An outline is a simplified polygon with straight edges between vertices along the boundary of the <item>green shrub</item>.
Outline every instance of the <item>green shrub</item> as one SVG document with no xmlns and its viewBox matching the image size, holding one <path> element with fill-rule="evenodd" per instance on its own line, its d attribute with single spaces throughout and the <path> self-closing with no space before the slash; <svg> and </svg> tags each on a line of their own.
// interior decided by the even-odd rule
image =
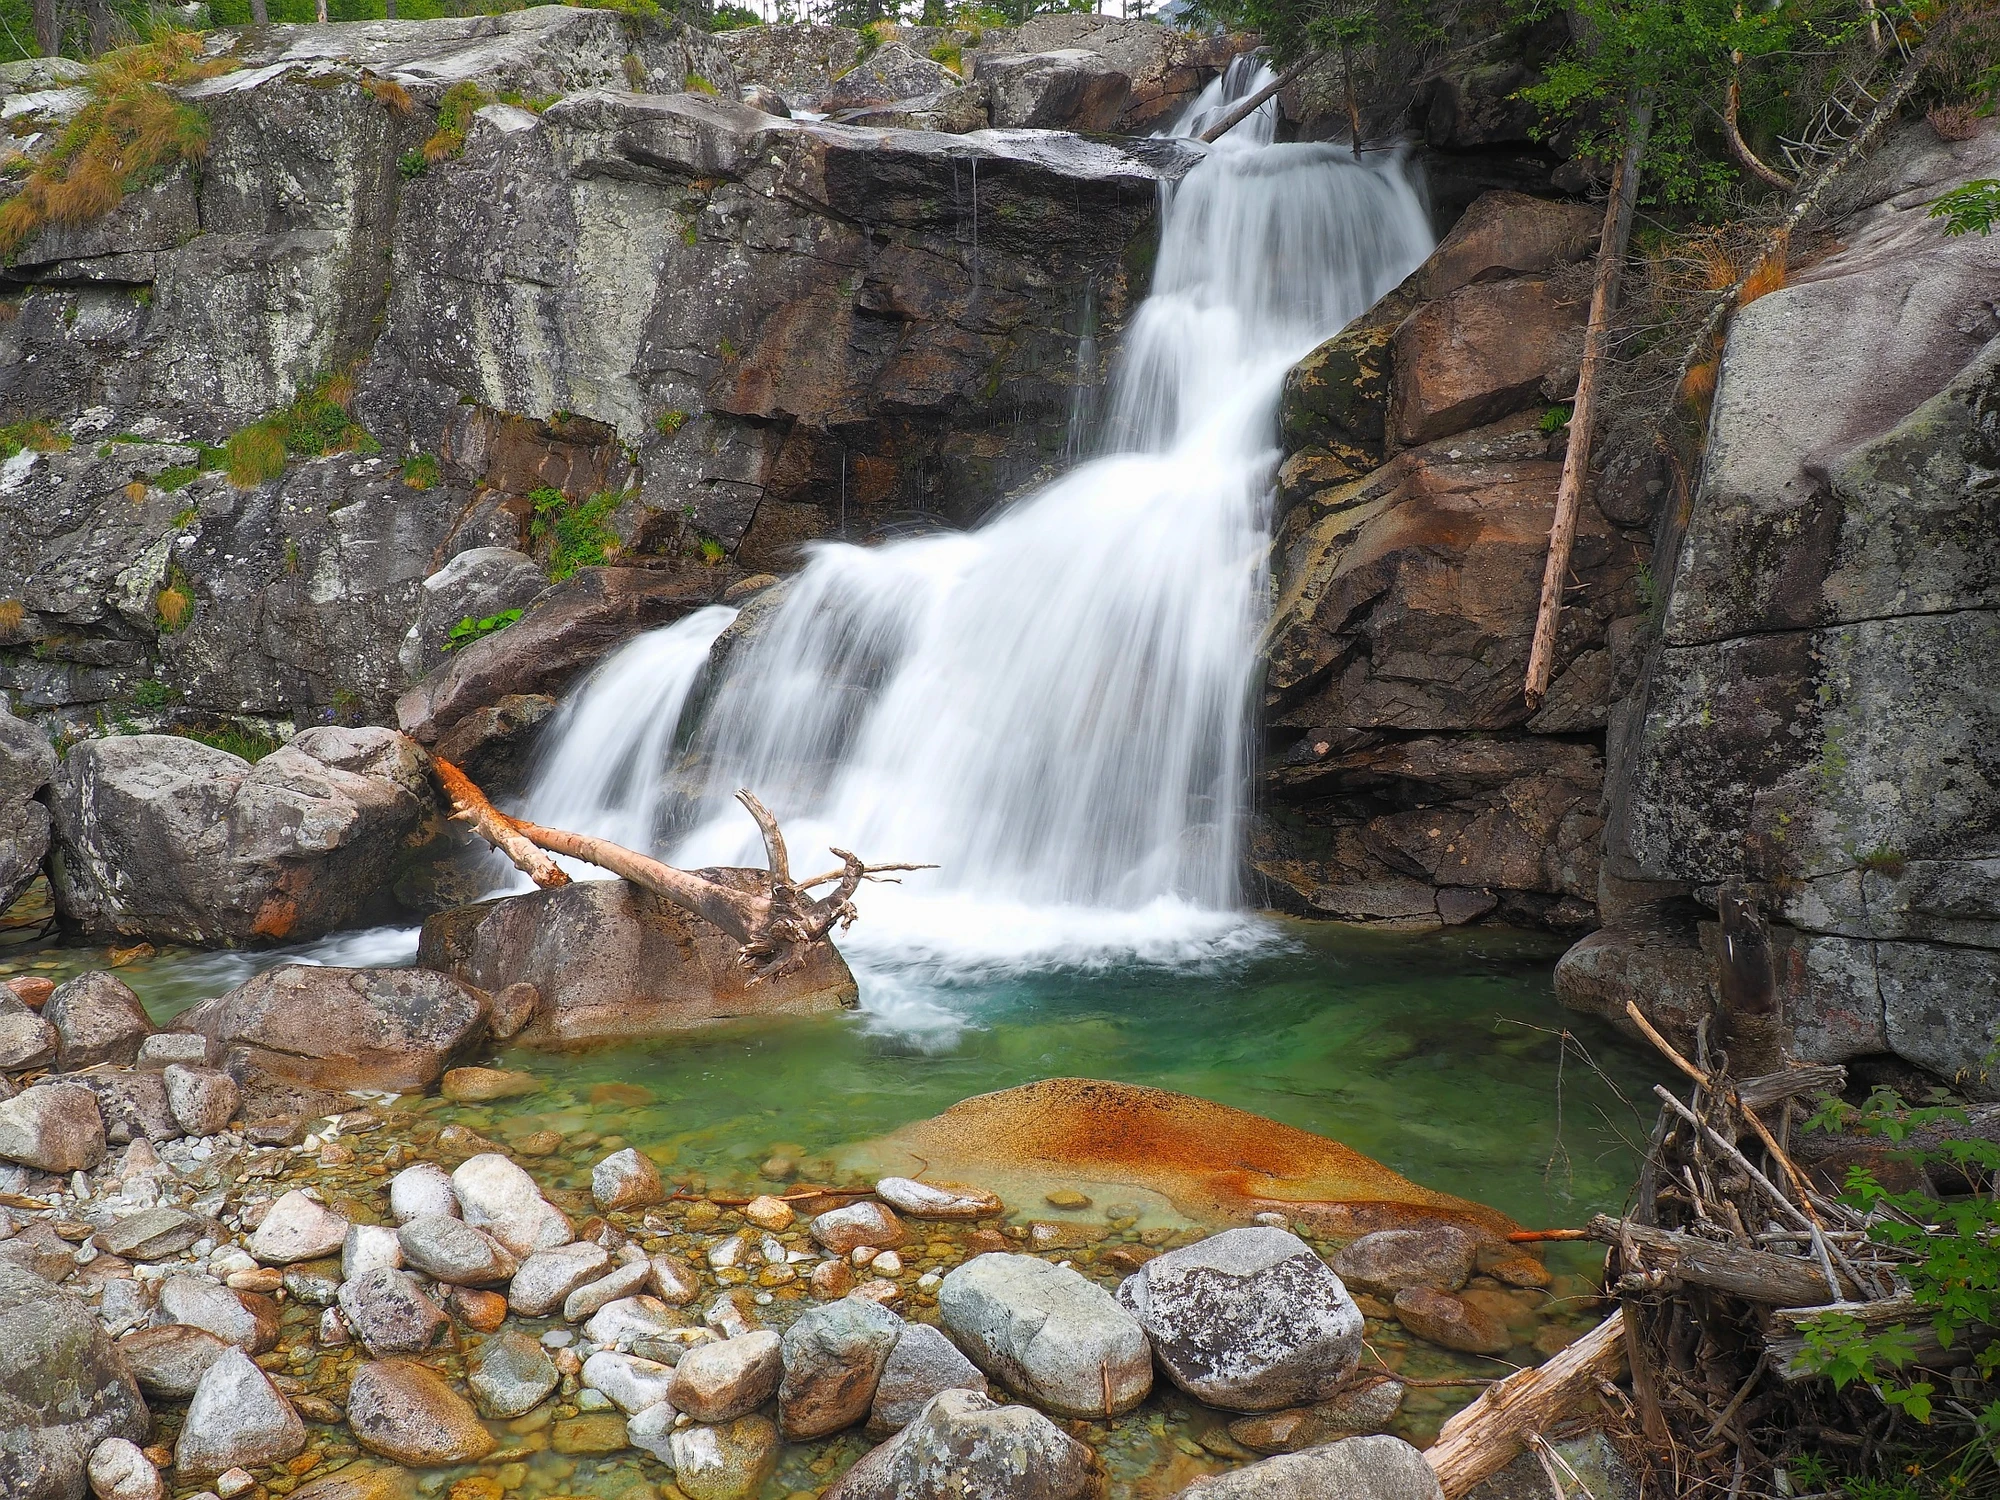
<svg viewBox="0 0 2000 1500">
<path fill-rule="evenodd" d="M 626 496 L 618 492 L 602 491 L 578 502 L 551 487 L 542 487 L 528 493 L 533 509 L 530 532 L 533 543 L 547 543 L 550 581 L 561 582 L 583 567 L 601 565 L 618 546 L 618 537 L 607 520 Z"/>
<path fill-rule="evenodd" d="M 451 627 L 446 639 L 440 646 L 443 651 L 449 652 L 460 647 L 469 645 L 507 628 L 521 618 L 523 609 L 513 608 L 478 620 L 468 615 Z"/>
<path fill-rule="evenodd" d="M 715 6 L 709 17 L 708 28 L 711 32 L 721 32 L 765 24 L 764 17 L 754 10 L 732 3 L 722 3 Z"/>
<path fill-rule="evenodd" d="M 1569 404 L 1563 403 L 1552 406 L 1545 411 L 1538 424 L 1540 431 L 1551 436 L 1567 427 L 1572 417 L 1572 408 Z"/>
<path fill-rule="evenodd" d="M 182 694 L 169 684 L 155 679 L 145 679 L 137 683 L 132 694 L 135 703 L 144 708 L 160 708 L 179 700 Z"/>
</svg>

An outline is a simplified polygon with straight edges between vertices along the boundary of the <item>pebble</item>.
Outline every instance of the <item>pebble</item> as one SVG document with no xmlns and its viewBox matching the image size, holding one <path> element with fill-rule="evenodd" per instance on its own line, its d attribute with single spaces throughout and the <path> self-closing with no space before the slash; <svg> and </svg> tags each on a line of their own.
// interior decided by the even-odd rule
<svg viewBox="0 0 2000 1500">
<path fill-rule="evenodd" d="M 376 1269 L 399 1270 L 403 1263 L 402 1246 L 396 1230 L 383 1226 L 354 1224 L 350 1228 L 341 1246 L 341 1273 L 343 1281 L 351 1281 Z"/>
<path fill-rule="evenodd" d="M 341 1285 L 339 1308 L 352 1331 L 375 1356 L 418 1353 L 428 1348 L 450 1323 L 446 1313 L 424 1294 L 407 1272 L 379 1267 Z"/>
<path fill-rule="evenodd" d="M 870 1268 L 880 1276 L 892 1278 L 902 1274 L 903 1264 L 899 1254 L 892 1250 L 884 1250 L 877 1254 L 870 1264 Z"/>
<path fill-rule="evenodd" d="M 694 1270 L 678 1257 L 662 1253 L 651 1256 L 648 1263 L 650 1270 L 648 1284 L 653 1294 L 671 1306 L 684 1306 L 696 1300 L 700 1293 L 700 1283 Z"/>
<path fill-rule="evenodd" d="M 834 1254 L 845 1255 L 862 1246 L 880 1249 L 899 1247 L 907 1240 L 907 1233 L 895 1214 L 880 1204 L 865 1201 L 817 1215 L 810 1223 L 810 1232 L 814 1240 Z"/>
<path fill-rule="evenodd" d="M 830 1300 L 846 1296 L 855 1288 L 856 1276 L 846 1260 L 829 1260 L 815 1267 L 808 1279 L 809 1288 L 814 1296 L 823 1300 Z"/>
<path fill-rule="evenodd" d="M 254 1476 L 244 1469 L 239 1467 L 231 1469 L 215 1478 L 215 1492 L 221 1500 L 230 1500 L 254 1488 L 256 1484 Z"/>
<path fill-rule="evenodd" d="M 298 1190 L 289 1191 L 272 1204 L 249 1242 L 249 1252 L 263 1264 L 284 1264 L 323 1257 L 341 1251 L 350 1226 L 348 1222 Z"/>
<path fill-rule="evenodd" d="M 627 1414 L 636 1414 L 669 1399 L 674 1367 L 628 1354 L 600 1350 L 584 1361 L 581 1373 L 587 1387 L 596 1389 Z"/>
<path fill-rule="evenodd" d="M 524 1096 L 539 1091 L 542 1083 L 534 1075 L 521 1071 L 471 1067 L 448 1069 L 442 1077 L 440 1091 L 444 1098 L 457 1102 L 486 1102 Z"/>
<path fill-rule="evenodd" d="M 770 1231 L 780 1231 L 792 1225 L 797 1217 L 790 1206 L 781 1199 L 770 1195 L 761 1195 L 752 1199 L 743 1210 L 743 1216 L 751 1224 Z"/>
<path fill-rule="evenodd" d="M 450 1309 L 468 1326 L 478 1332 L 487 1333 L 495 1332 L 503 1325 L 508 1309 L 507 1298 L 497 1293 L 457 1285 L 448 1298 Z"/>
</svg>

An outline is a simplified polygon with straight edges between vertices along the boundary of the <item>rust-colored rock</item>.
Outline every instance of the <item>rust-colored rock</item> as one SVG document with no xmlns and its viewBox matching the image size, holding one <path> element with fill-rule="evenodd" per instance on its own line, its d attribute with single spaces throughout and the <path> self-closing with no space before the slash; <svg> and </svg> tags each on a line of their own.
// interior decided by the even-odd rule
<svg viewBox="0 0 2000 1500">
<path fill-rule="evenodd" d="M 1490 422 L 1524 408 L 1567 398 L 1574 385 L 1588 303 L 1588 284 L 1571 285 L 1554 277 L 1469 285 L 1418 309 L 1398 328 L 1393 343 L 1391 428 L 1400 443 L 1421 443 Z"/>
<path fill-rule="evenodd" d="M 903 1172 L 925 1161 L 940 1175 L 964 1175 L 1015 1203 L 1033 1202 L 1057 1183 L 1117 1189 L 1126 1202 L 1146 1193 L 1186 1217 L 1217 1224 L 1249 1222 L 1257 1212 L 1281 1209 L 1292 1223 L 1325 1234 L 1350 1235 L 1443 1219 L 1460 1223 L 1491 1239 L 1514 1227 L 1501 1213 L 1422 1187 L 1338 1143 L 1229 1106 L 1148 1087 L 1091 1079 L 1052 1079 L 968 1099 L 932 1119 L 915 1123 L 846 1153 L 855 1163 Z"/>
</svg>

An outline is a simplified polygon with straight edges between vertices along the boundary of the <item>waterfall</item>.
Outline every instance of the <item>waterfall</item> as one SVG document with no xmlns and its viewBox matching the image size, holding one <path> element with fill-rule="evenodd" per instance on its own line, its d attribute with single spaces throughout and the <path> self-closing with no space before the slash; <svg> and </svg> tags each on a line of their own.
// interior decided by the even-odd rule
<svg viewBox="0 0 2000 1500">
<path fill-rule="evenodd" d="M 1286 369 L 1413 270 L 1432 244 L 1425 215 L 1399 164 L 1386 154 L 1357 165 L 1344 147 L 1268 143 L 1274 118 L 1258 113 L 1169 193 L 1153 289 L 1124 333 L 1096 457 L 969 531 L 860 546 L 820 543 L 760 625 L 732 649 L 693 726 L 680 724 L 688 696 L 729 613 L 712 609 L 634 642 L 609 660 L 563 711 L 526 802 L 536 820 L 603 832 L 692 865 L 756 860 L 755 832 L 729 795 L 752 787 L 781 818 L 801 868 L 836 843 L 873 859 L 935 861 L 941 869 L 862 893 L 863 920 L 842 942 L 852 955 L 998 963 L 1069 961 L 1116 953 L 1175 953 L 1240 928 L 1237 868 L 1248 801 L 1256 637 L 1267 606 L 1268 502 L 1275 462 L 1274 409 Z M 1187 133 L 1257 84 L 1261 67 L 1243 64 L 1188 110 Z"/>
</svg>

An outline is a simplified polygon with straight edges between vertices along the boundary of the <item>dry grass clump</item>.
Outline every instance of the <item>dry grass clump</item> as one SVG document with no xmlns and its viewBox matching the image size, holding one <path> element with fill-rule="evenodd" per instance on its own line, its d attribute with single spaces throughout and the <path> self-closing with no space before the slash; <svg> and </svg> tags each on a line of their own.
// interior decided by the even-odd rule
<svg viewBox="0 0 2000 1500">
<path fill-rule="evenodd" d="M 203 59 L 199 34 L 164 29 L 150 42 L 105 54 L 93 64 L 86 84 L 92 97 L 13 197 L 0 206 L 0 255 L 11 255 L 28 236 L 47 224 L 85 224 L 114 209 L 126 193 L 178 164 L 199 160 L 206 152 L 210 128 L 203 113 L 168 93 L 166 86 L 191 82 L 233 69 L 233 61 Z"/>
<path fill-rule="evenodd" d="M 466 81 L 451 86 L 440 100 L 434 134 L 423 143 L 421 154 L 425 161 L 431 163 L 459 156 L 464 149 L 466 134 L 475 113 L 492 101 L 477 84 Z"/>
<path fill-rule="evenodd" d="M 361 81 L 362 87 L 394 114 L 405 117 L 415 108 L 412 98 L 404 87 L 393 80 L 366 75 Z"/>
<path fill-rule="evenodd" d="M 1941 141 L 1960 142 L 1972 139 L 1979 132 L 1981 116 L 1977 107 L 1968 103 L 1934 105 L 1928 112 L 1928 122 Z"/>
</svg>

